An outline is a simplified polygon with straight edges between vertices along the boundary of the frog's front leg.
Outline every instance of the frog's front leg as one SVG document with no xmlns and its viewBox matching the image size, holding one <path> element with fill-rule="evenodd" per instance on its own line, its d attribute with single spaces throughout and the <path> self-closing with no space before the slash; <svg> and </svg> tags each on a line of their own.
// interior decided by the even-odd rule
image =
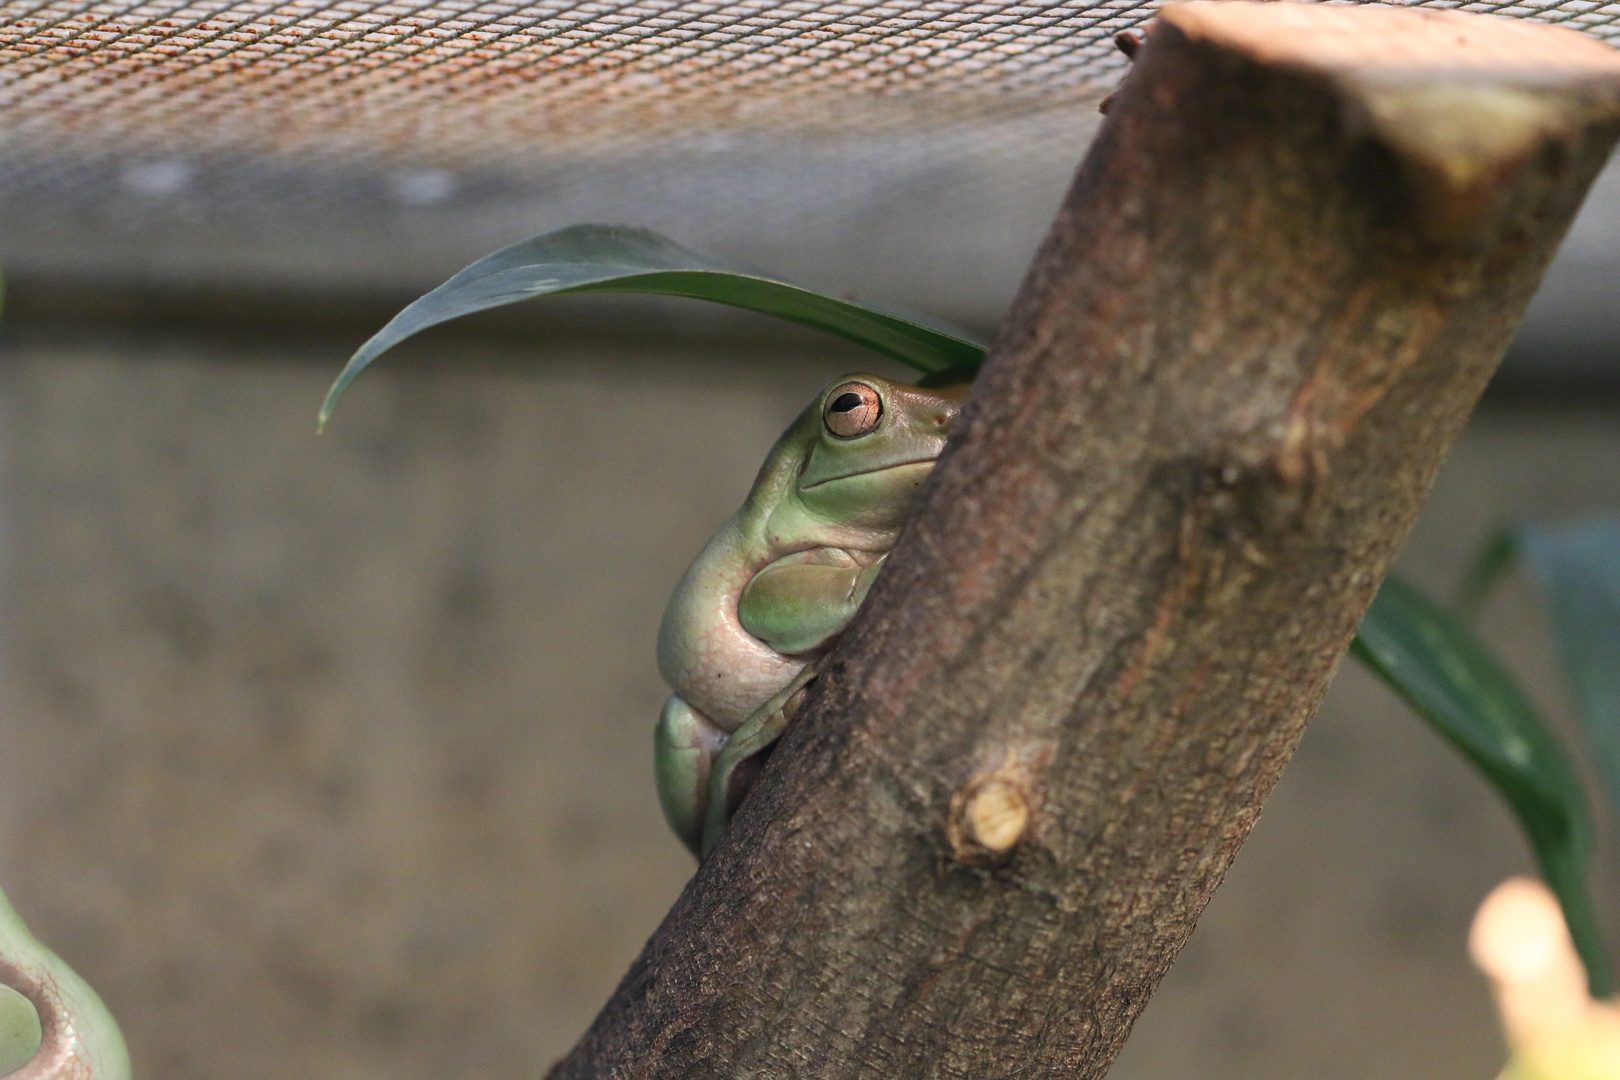
<svg viewBox="0 0 1620 1080">
<path fill-rule="evenodd" d="M 797 711 L 804 687 L 816 677 L 818 664 L 809 664 L 787 686 L 774 695 L 727 738 L 710 770 L 701 840 L 696 849 L 700 857 L 706 857 L 725 829 L 736 809 L 751 788 L 771 750 Z"/>
<path fill-rule="evenodd" d="M 789 554 L 769 564 L 754 575 L 738 598 L 738 616 L 743 629 L 781 654 L 792 656 L 824 651 L 847 626 L 862 603 L 887 556 L 825 547 Z"/>
<path fill-rule="evenodd" d="M 707 807 L 711 767 L 716 754 L 727 739 L 726 732 L 679 696 L 671 695 L 662 709 L 655 736 L 655 769 L 659 798 L 666 819 L 675 833 L 694 854 L 699 854 Z"/>
</svg>

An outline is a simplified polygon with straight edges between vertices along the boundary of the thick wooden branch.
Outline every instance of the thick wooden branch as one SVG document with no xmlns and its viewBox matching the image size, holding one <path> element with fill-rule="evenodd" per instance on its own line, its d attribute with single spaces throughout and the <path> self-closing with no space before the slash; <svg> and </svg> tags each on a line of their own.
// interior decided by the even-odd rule
<svg viewBox="0 0 1620 1080">
<path fill-rule="evenodd" d="M 1150 34 L 1033 268 L 915 522 L 715 856 L 705 863 L 586 1037 L 552 1075 L 579 1077 L 1100 1077 L 1256 819 L 1453 440 L 1501 354 L 1558 241 L 1614 140 L 1620 115 L 1620 58 L 1572 31 L 1449 12 L 1306 5 L 1194 3 L 1167 9 Z"/>
</svg>

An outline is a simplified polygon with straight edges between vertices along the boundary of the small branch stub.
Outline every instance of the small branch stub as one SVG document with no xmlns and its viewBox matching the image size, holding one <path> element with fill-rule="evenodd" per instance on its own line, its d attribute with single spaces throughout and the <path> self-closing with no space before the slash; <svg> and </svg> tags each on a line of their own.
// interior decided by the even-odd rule
<svg viewBox="0 0 1620 1080">
<path fill-rule="evenodd" d="M 953 797 L 948 835 L 951 846 L 958 860 L 964 862 L 977 862 L 1004 857 L 1023 838 L 1030 824 L 1031 806 L 1020 777 L 1005 769 L 976 780 Z"/>
</svg>

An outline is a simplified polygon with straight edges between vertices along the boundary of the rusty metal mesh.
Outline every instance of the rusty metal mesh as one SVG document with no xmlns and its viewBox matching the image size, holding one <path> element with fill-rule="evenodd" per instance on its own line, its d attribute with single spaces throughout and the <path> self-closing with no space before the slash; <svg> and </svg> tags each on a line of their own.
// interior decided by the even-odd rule
<svg viewBox="0 0 1620 1080">
<path fill-rule="evenodd" d="M 1150 18 L 1158 4 L 1137 0 L 448 0 L 381 2 L 377 0 L 0 0 L 0 262 L 11 276 L 418 290 L 497 245 L 579 220 L 629 220 L 802 279 L 989 324 L 998 316 L 1052 213 L 1097 118 L 1091 102 L 1116 83 L 1125 65 L 1111 37 Z M 1556 22 L 1620 42 L 1620 3 L 1601 0 L 1433 0 L 1433 4 Z"/>
<path fill-rule="evenodd" d="M 822 129 L 914 124 L 933 116 L 996 115 L 1085 95 L 1113 82 L 1122 66 L 1109 38 L 1149 18 L 1156 4 L 1130 0 L 1011 3 L 962 0 L 539 0 L 432 0 L 420 3 L 361 0 L 164 0 L 136 2 L 0 3 L 0 110 L 8 149 L 96 150 L 167 147 L 241 154 L 385 155 L 453 163 L 506 161 L 584 145 L 718 126 Z M 1460 6 L 1568 24 L 1602 37 L 1620 37 L 1620 4 L 1595 0 L 1485 0 Z"/>
<path fill-rule="evenodd" d="M 1094 89 L 1114 77 L 1120 65 L 1108 38 L 1150 16 L 1151 7 L 1129 0 L 1019 4 L 894 0 L 874 4 L 821 0 L 646 0 L 642 2 L 459 0 L 407 3 L 216 0 L 124 4 L 57 2 L 0 5 L 0 110 L 10 145 L 61 148 L 64 139 L 92 150 L 117 142 L 233 153 L 380 154 L 457 164 L 507 161 L 545 152 L 699 128 L 886 126 L 947 112 L 999 113 Z"/>
</svg>

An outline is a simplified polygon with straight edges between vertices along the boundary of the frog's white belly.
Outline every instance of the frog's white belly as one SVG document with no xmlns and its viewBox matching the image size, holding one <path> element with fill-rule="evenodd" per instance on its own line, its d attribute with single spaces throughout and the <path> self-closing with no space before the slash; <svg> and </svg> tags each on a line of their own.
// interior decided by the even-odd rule
<svg viewBox="0 0 1620 1080">
<path fill-rule="evenodd" d="M 665 611 L 657 645 L 660 672 L 676 694 L 727 732 L 736 728 L 771 697 L 789 684 L 810 658 L 783 656 L 741 628 L 737 605 L 742 591 L 757 570 L 771 560 L 770 555 L 759 551 L 749 558 L 740 549 L 746 545 L 735 529 L 728 527 L 713 539 L 683 577 Z"/>
<path fill-rule="evenodd" d="M 688 642 L 689 659 L 671 685 L 687 703 L 710 718 L 719 727 L 727 731 L 734 730 L 770 698 L 789 684 L 807 663 L 806 659 L 785 657 L 768 649 L 740 648 L 730 627 L 716 627 Z"/>
</svg>

